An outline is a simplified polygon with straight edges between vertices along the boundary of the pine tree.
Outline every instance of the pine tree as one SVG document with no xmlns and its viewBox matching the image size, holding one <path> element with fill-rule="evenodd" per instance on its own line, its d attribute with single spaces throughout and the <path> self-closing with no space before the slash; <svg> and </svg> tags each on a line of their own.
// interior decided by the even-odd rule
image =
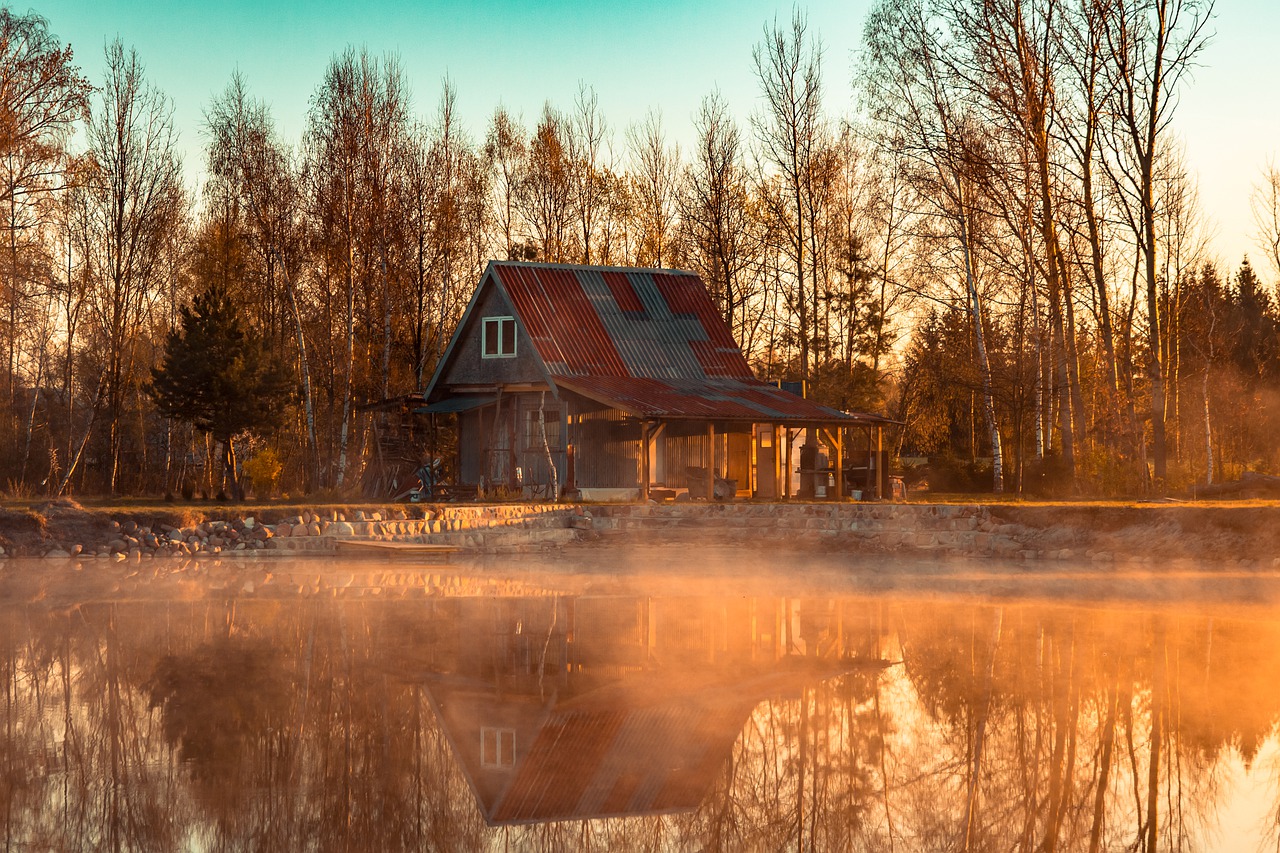
<svg viewBox="0 0 1280 853">
<path fill-rule="evenodd" d="M 154 369 L 148 391 L 163 416 L 192 423 L 199 430 L 209 434 L 223 446 L 223 459 L 232 495 L 242 497 L 236 469 L 234 441 L 245 434 L 269 432 L 279 424 L 289 393 L 288 377 L 278 364 L 271 360 L 260 337 L 245 327 L 237 307 L 220 284 L 214 284 L 194 298 L 192 305 L 181 309 L 180 327 L 169 334 L 161 367 Z"/>
</svg>

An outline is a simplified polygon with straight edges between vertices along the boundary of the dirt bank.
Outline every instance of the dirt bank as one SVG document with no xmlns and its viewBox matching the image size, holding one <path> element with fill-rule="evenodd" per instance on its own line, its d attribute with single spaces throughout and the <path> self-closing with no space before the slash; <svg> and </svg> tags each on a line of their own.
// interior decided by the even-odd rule
<svg viewBox="0 0 1280 853">
<path fill-rule="evenodd" d="M 1045 553 L 1057 549 L 1083 550 L 1087 555 L 1135 559 L 1144 562 L 1184 558 L 1228 563 L 1243 561 L 1271 565 L 1280 555 L 1280 505 L 1250 505 L 1246 506 L 1181 504 L 1117 505 L 995 505 L 988 507 L 991 519 L 1013 527 L 1008 532 L 1029 547 Z"/>
<path fill-rule="evenodd" d="M 1280 566 L 1280 504 L 964 504 L 704 503 L 585 506 L 516 505 L 211 507 L 187 505 L 130 508 L 86 507 L 64 500 L 30 507 L 0 509 L 0 556 L 142 558 L 230 552 L 333 553 L 335 540 L 347 538 L 450 544 L 467 551 L 550 549 L 595 536 L 641 544 L 761 542 L 800 550 L 1096 563 L 1130 562 L 1153 566 L 1185 560 L 1215 565 L 1265 569 Z"/>
</svg>

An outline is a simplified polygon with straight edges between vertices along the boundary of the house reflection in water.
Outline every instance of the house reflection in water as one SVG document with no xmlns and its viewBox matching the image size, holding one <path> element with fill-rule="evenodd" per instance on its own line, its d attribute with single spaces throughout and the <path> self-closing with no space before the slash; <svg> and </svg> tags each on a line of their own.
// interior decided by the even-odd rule
<svg viewBox="0 0 1280 853">
<path fill-rule="evenodd" d="M 475 599 L 461 601 L 460 622 L 473 630 L 460 642 L 454 669 L 426 677 L 428 696 L 488 824 L 495 825 L 692 811 L 701 804 L 728 763 L 735 743 L 755 708 L 767 700 L 798 700 L 803 690 L 852 670 L 881 663 L 848 657 L 840 651 L 838 619 L 816 603 L 808 609 L 794 599 L 694 599 L 585 596 L 573 598 Z"/>
</svg>

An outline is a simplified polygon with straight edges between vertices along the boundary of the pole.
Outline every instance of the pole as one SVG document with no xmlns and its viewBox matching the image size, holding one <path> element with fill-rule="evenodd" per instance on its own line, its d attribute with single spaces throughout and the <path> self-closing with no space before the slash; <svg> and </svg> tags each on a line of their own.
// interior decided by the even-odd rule
<svg viewBox="0 0 1280 853">
<path fill-rule="evenodd" d="M 715 428 L 713 422 L 708 422 L 707 435 L 708 439 L 707 448 L 707 473 L 706 477 L 707 493 L 707 501 L 714 501 L 715 462 Z"/>
<path fill-rule="evenodd" d="M 648 422 L 641 422 L 640 427 L 641 436 L 640 459 L 640 495 L 642 502 L 647 502 L 650 497 L 650 457 L 649 446 L 650 430 Z"/>
</svg>

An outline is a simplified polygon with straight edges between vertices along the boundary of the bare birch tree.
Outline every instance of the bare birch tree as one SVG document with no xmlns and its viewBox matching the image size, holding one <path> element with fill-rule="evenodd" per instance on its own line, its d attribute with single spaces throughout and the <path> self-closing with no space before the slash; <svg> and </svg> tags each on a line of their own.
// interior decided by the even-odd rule
<svg viewBox="0 0 1280 853">
<path fill-rule="evenodd" d="M 686 236 L 686 257 L 691 266 L 702 275 L 737 340 L 742 344 L 748 339 L 747 328 L 750 324 L 747 314 L 756 285 L 752 272 L 758 267 L 761 237 L 759 225 L 752 213 L 751 185 L 743 154 L 741 136 L 722 95 L 717 91 L 704 98 L 694 121 L 699 140 L 684 173 L 683 191 L 680 197 L 681 226 Z"/>
<path fill-rule="evenodd" d="M 484 148 L 485 161 L 491 171 L 494 194 L 494 222 L 498 229 L 504 259 L 513 260 L 517 258 L 517 244 L 519 232 L 517 198 L 519 180 L 524 168 L 525 148 L 524 130 L 505 107 L 499 106 L 491 118 Z"/>
<path fill-rule="evenodd" d="M 1254 186 L 1251 196 L 1251 207 L 1256 227 L 1255 240 L 1258 246 L 1263 252 L 1267 262 L 1280 285 L 1280 168 L 1271 160 L 1263 169 L 1259 180 Z"/>
<path fill-rule="evenodd" d="M 750 119 L 765 163 L 777 172 L 784 191 L 777 196 L 783 209 L 777 212 L 785 227 L 787 252 L 794 267 L 793 304 L 797 313 L 801 379 L 808 381 L 811 376 L 811 355 L 817 306 L 818 279 L 816 269 L 806 254 L 812 223 L 807 221 L 806 192 L 821 131 L 822 44 L 810 34 L 806 16 L 796 9 L 789 30 L 775 22 L 764 27 L 764 39 L 753 48 L 753 64 L 765 106 Z"/>
<path fill-rule="evenodd" d="M 528 144 L 525 168 L 518 185 L 516 196 L 517 206 L 529 230 L 529 238 L 537 250 L 538 259 L 546 262 L 559 263 L 568 260 L 574 219 L 573 198 L 573 168 L 568 141 L 569 130 L 565 118 L 548 102 Z"/>
<path fill-rule="evenodd" d="M 950 242 L 957 257 L 951 264 L 961 286 L 963 302 L 971 323 L 981 391 L 982 415 L 992 454 L 993 491 L 1002 492 L 1004 486 L 1002 442 L 995 407 L 979 254 L 984 214 L 980 198 L 990 178 L 991 165 L 982 128 L 960 97 L 963 91 L 948 75 L 948 68 L 938 59 L 950 50 L 928 18 L 925 7 L 916 0 L 885 0 L 872 13 L 866 31 L 868 51 L 863 77 L 873 118 L 879 126 L 882 140 L 909 160 L 908 170 L 923 215 L 937 225 L 932 231 Z"/>
<path fill-rule="evenodd" d="M 1159 149 L 1168 132 L 1177 102 L 1177 93 L 1207 41 L 1213 0 L 1114 0 L 1104 20 L 1105 72 L 1108 76 L 1111 156 L 1107 161 L 1119 201 L 1126 206 L 1128 220 L 1141 261 L 1141 276 L 1145 291 L 1147 330 L 1147 378 L 1149 382 L 1153 470 L 1157 486 L 1162 488 L 1167 476 L 1165 366 L 1162 356 L 1162 321 L 1159 280 L 1161 244 L 1156 226 L 1156 184 Z"/>
<path fill-rule="evenodd" d="M 628 129 L 627 136 L 631 159 L 632 212 L 637 224 L 637 265 L 659 267 L 672 265 L 678 215 L 677 185 L 680 171 L 679 147 L 668 145 L 660 113 L 651 109 L 643 122 Z"/>
<path fill-rule="evenodd" d="M 135 51 L 116 41 L 107 45 L 105 77 L 98 105 L 87 126 L 87 141 L 94 168 L 88 180 L 88 212 L 93 250 L 89 257 L 95 286 L 90 302 L 97 332 L 100 337 L 104 399 L 108 409 L 110 467 L 106 486 L 111 494 L 118 491 L 126 404 L 135 390 L 138 348 L 147 314 L 155 297 L 169 228 L 186 215 L 188 203 L 182 180 L 171 101 L 145 80 L 144 69 Z"/>
</svg>

